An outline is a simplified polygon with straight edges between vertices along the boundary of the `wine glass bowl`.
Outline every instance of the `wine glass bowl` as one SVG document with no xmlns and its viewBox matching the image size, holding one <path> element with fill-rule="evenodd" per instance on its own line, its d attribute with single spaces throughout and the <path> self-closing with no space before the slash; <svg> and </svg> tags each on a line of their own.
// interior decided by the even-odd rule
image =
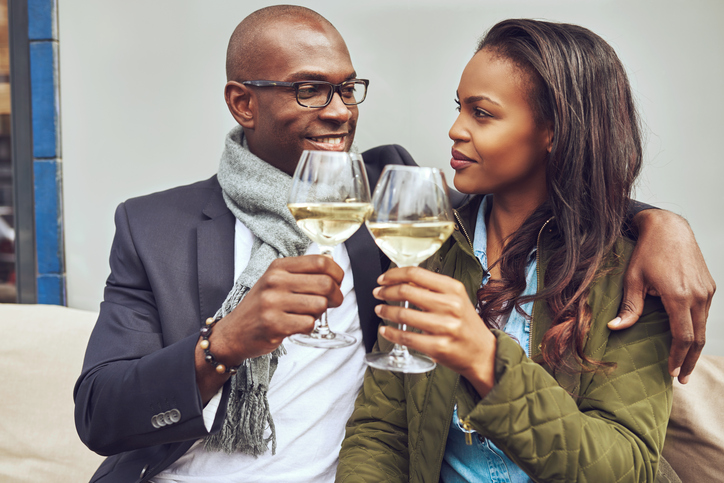
<svg viewBox="0 0 724 483">
<path fill-rule="evenodd" d="M 311 240 L 319 245 L 321 255 L 332 257 L 333 248 L 346 240 L 357 231 L 371 210 L 369 185 L 361 155 L 331 151 L 304 151 L 296 168 L 287 201 L 287 205 L 298 226 Z M 326 310 L 316 322 L 312 334 L 295 334 L 289 337 L 291 341 L 300 345 L 319 348 L 340 348 L 354 344 L 356 339 L 348 334 L 334 332 L 329 328 Z"/>
<path fill-rule="evenodd" d="M 439 169 L 397 165 L 389 165 L 383 170 L 372 198 L 372 210 L 366 222 L 367 227 L 379 248 L 399 267 L 416 266 L 434 254 L 454 231 L 454 222 L 450 205 L 448 191 L 443 174 Z M 427 372 L 435 367 L 435 363 L 426 356 L 411 354 L 405 346 L 395 344 L 393 350 L 387 353 L 381 352 L 368 354 L 365 359 L 366 363 L 374 368 L 410 373 Z M 409 309 L 409 303 L 405 300 L 404 307 Z M 406 330 L 405 325 L 400 325 L 400 330 Z"/>
</svg>

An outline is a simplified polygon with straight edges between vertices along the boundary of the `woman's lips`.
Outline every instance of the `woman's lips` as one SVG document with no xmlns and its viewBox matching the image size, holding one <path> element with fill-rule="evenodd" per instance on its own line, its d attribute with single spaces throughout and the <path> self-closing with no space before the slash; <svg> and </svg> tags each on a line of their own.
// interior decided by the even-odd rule
<svg viewBox="0 0 724 483">
<path fill-rule="evenodd" d="M 462 169 L 470 165 L 475 163 L 475 161 L 469 158 L 453 148 L 452 153 L 452 158 L 450 162 L 451 168 L 455 170 Z"/>
</svg>

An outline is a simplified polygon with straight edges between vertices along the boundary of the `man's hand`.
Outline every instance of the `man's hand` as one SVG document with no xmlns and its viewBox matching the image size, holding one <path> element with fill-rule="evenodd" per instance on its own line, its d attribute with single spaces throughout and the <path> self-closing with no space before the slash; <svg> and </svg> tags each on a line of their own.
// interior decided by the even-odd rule
<svg viewBox="0 0 724 483">
<path fill-rule="evenodd" d="M 639 233 L 638 241 L 625 276 L 622 307 L 617 318 L 609 323 L 609 328 L 616 330 L 630 327 L 637 321 L 643 310 L 644 299 L 647 294 L 660 296 L 669 318 L 673 338 L 669 358 L 669 373 L 683 384 L 687 382 L 702 351 L 705 341 L 705 327 L 712 298 L 716 288 L 690 227 L 682 217 L 664 210 L 649 209 L 639 213 L 633 218 Z"/>
<path fill-rule="evenodd" d="M 210 349 L 217 359 L 228 367 L 240 364 L 243 360 L 269 353 L 278 347 L 287 336 L 297 333 L 308 333 L 313 330 L 315 321 L 329 307 L 339 306 L 344 301 L 340 288 L 344 272 L 331 258 L 319 255 L 309 255 L 275 260 L 233 311 L 217 323 L 210 337 Z M 196 356 L 197 380 L 204 402 L 213 395 L 229 376 L 216 374 L 210 364 L 205 363 L 203 352 L 197 344 Z"/>
</svg>

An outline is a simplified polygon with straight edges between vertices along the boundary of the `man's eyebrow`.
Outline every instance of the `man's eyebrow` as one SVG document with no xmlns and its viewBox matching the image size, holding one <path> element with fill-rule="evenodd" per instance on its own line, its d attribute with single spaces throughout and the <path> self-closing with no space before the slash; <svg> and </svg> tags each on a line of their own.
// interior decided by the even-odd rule
<svg viewBox="0 0 724 483">
<path fill-rule="evenodd" d="M 327 81 L 329 77 L 328 75 L 317 72 L 296 72 L 289 76 L 290 81 L 316 80 L 317 81 Z M 353 72 L 345 78 L 345 81 L 355 79 L 357 75 L 356 72 Z"/>
<path fill-rule="evenodd" d="M 480 95 L 476 96 L 471 96 L 464 98 L 463 103 L 468 104 L 469 104 L 481 101 L 486 101 L 500 107 L 500 104 L 489 97 L 484 95 Z"/>
</svg>

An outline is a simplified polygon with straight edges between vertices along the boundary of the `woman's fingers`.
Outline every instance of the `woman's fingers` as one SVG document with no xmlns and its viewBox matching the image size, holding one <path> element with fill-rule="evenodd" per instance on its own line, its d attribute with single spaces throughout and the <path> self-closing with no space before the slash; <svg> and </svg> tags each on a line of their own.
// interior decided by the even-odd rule
<svg viewBox="0 0 724 483">
<path fill-rule="evenodd" d="M 413 268 L 393 269 L 380 277 L 381 286 L 374 289 L 373 294 L 376 298 L 390 302 L 409 302 L 424 311 L 450 314 L 454 316 L 461 316 L 466 309 L 473 308 L 463 285 L 450 277 L 430 272 L 426 270 Z"/>
<path fill-rule="evenodd" d="M 410 283 L 437 293 L 443 293 L 455 290 L 458 285 L 462 288 L 462 284 L 456 280 L 448 276 L 439 274 L 419 267 L 406 267 L 404 268 L 394 268 L 389 270 L 380 276 L 377 281 L 379 285 L 386 286 L 406 283 Z"/>
</svg>

